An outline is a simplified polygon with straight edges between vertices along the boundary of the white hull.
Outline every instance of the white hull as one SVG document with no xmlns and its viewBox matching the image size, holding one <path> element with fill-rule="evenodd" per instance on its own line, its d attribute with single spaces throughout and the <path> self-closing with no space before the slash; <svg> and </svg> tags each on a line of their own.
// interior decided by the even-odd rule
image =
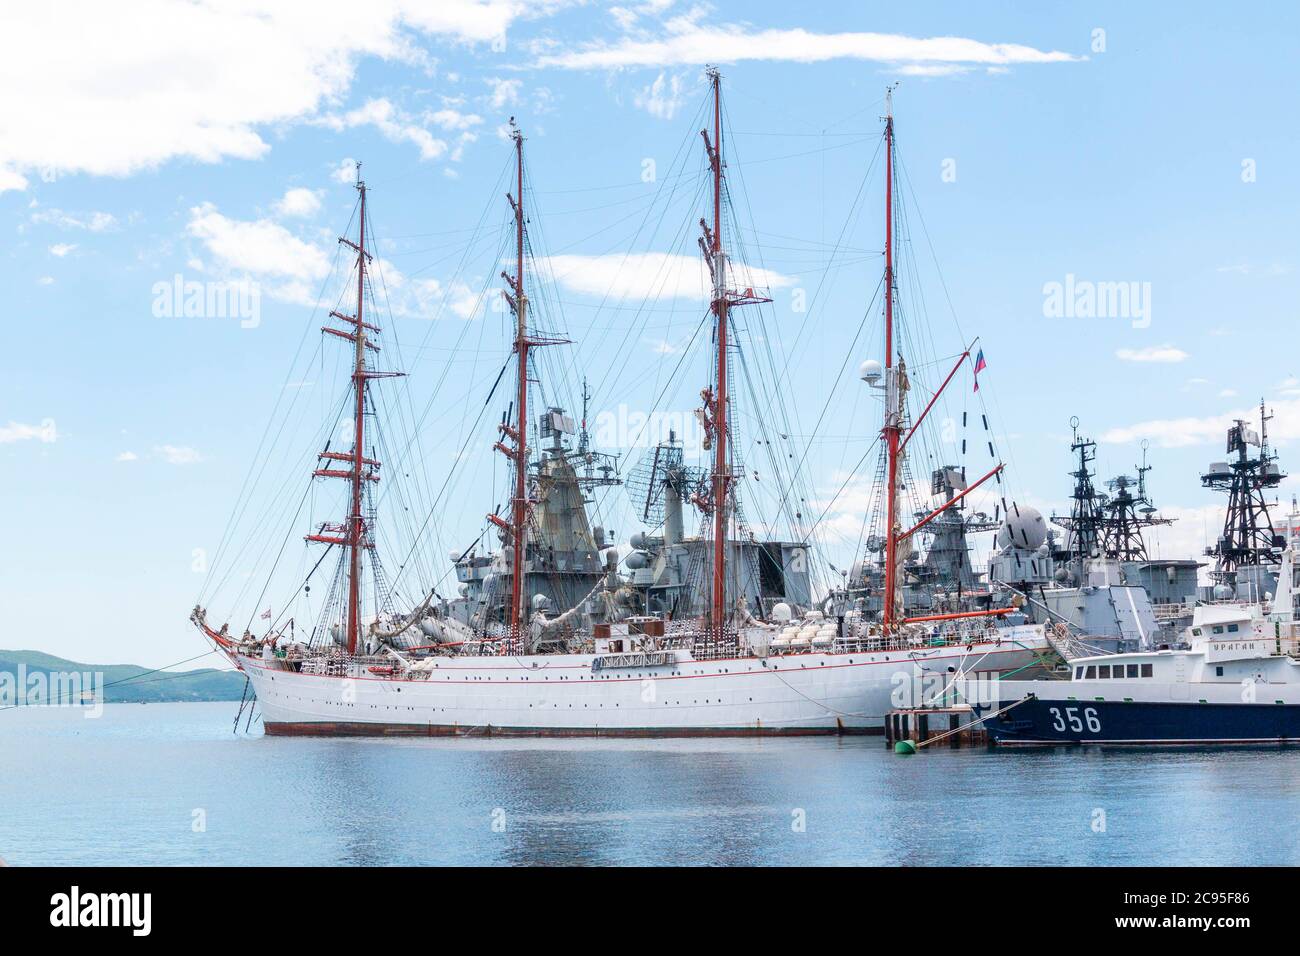
<svg viewBox="0 0 1300 956">
<path fill-rule="evenodd" d="M 930 690 L 947 686 L 958 673 L 1004 673 L 1030 665 L 1047 647 L 1039 630 L 1029 627 L 1022 639 L 977 645 L 892 651 L 797 654 L 696 661 L 684 650 L 671 665 L 592 669 L 595 654 L 440 658 L 428 675 L 408 678 L 323 676 L 288 670 L 283 663 L 236 655 L 236 662 L 252 680 L 268 734 L 363 735 L 513 734 L 567 736 L 669 736 L 755 734 L 882 733 L 885 715 L 897 706 L 896 690 L 922 679 Z"/>
</svg>

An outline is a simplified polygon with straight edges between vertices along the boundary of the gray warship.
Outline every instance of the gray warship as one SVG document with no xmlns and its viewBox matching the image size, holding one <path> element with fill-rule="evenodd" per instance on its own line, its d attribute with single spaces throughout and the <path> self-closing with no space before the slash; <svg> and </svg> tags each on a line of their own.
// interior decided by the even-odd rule
<svg viewBox="0 0 1300 956">
<path fill-rule="evenodd" d="M 1045 519 L 1037 509 L 1013 505 L 998 534 L 998 549 L 990 560 L 990 578 L 1024 596 L 1034 615 L 1063 624 L 1090 647 L 1115 652 L 1150 648 L 1174 641 L 1189 621 L 1198 596 L 1197 581 L 1199 562 L 1189 559 L 1153 557 L 1148 549 L 1143 530 L 1173 522 L 1159 515 L 1147 488 L 1146 448 L 1135 475 L 1118 475 L 1105 482 L 1106 492 L 1098 489 L 1094 481 L 1095 442 L 1078 435 L 1078 418 L 1074 418 L 1071 451 L 1076 458 L 1070 513 Z"/>
<path fill-rule="evenodd" d="M 685 513 L 707 497 L 707 473 L 701 468 L 684 465 L 682 444 L 674 435 L 650 449 L 624 480 L 620 478 L 618 456 L 592 450 L 584 413 L 580 428 L 563 408 L 551 407 L 538 420 L 539 433 L 546 444 L 528 472 L 532 506 L 527 530 L 525 593 L 530 595 L 530 611 L 555 619 L 563 617 L 573 631 L 588 629 L 594 624 L 650 615 L 669 620 L 702 616 L 707 607 L 707 576 L 712 544 L 706 537 L 685 534 Z M 738 576 L 737 592 L 752 611 L 761 615 L 780 602 L 800 611 L 812 608 L 813 592 L 806 542 L 760 539 L 746 532 L 741 521 L 742 536 L 732 541 L 729 565 Z M 473 627 L 505 622 L 512 585 L 506 530 L 495 523 L 501 547 L 484 547 L 487 533 L 465 552 L 453 555 L 460 595 L 442 604 L 445 614 Z M 588 511 L 595 488 L 622 484 L 644 529 L 629 536 L 630 551 L 621 561 L 614 530 L 593 524 Z"/>
<path fill-rule="evenodd" d="M 1223 527 L 1214 545 L 1204 552 L 1215 562 L 1210 574 L 1212 584 L 1201 592 L 1204 600 L 1236 600 L 1250 602 L 1269 600 L 1276 591 L 1282 550 L 1286 547 L 1288 534 L 1276 529 L 1265 493 L 1277 489 L 1285 477 L 1268 442 L 1268 423 L 1272 418 L 1261 399 L 1258 430 L 1240 418 L 1234 421 L 1227 431 L 1226 460 L 1213 462 L 1201 477 L 1202 486 L 1226 494 L 1227 502 Z"/>
</svg>

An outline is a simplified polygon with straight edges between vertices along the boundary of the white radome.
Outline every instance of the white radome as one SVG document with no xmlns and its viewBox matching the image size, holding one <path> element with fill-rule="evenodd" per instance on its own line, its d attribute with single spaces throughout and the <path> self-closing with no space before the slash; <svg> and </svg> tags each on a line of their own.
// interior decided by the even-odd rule
<svg viewBox="0 0 1300 956">
<path fill-rule="evenodd" d="M 1037 509 L 1029 506 L 1019 506 L 1017 510 L 1010 511 L 998 531 L 997 540 L 999 546 L 1005 548 L 1010 546 L 1026 550 L 1035 550 L 1045 543 L 1047 532 L 1045 519 Z"/>
</svg>

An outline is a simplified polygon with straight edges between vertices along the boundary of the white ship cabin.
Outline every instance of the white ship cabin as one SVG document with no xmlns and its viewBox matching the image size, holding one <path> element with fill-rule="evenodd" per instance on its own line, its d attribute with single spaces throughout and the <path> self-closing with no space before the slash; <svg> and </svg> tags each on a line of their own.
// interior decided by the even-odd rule
<svg viewBox="0 0 1300 956">
<path fill-rule="evenodd" d="M 1081 658 L 1072 660 L 1072 681 L 1100 682 L 1111 681 L 1167 683 L 1217 683 L 1238 684 L 1247 680 L 1266 683 L 1300 683 L 1300 662 L 1295 659 L 1300 650 L 1294 622 L 1277 620 L 1257 604 L 1205 604 L 1196 608 L 1186 645 L 1149 651 Z"/>
<path fill-rule="evenodd" d="M 646 616 L 639 616 L 612 623 L 602 623 L 594 625 L 595 654 L 622 654 L 654 649 L 661 643 L 665 633 L 665 623 L 661 618 Z"/>
</svg>

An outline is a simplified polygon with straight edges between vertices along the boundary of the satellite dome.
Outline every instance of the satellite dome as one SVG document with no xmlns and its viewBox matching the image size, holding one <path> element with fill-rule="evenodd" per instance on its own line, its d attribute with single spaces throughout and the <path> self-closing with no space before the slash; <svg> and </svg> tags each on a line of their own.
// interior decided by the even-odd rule
<svg viewBox="0 0 1300 956">
<path fill-rule="evenodd" d="M 531 606 L 534 611 L 541 611 L 546 609 L 550 605 L 550 600 L 548 596 L 541 593 L 536 593 L 531 600 Z"/>
<path fill-rule="evenodd" d="M 789 623 L 792 618 L 792 610 L 789 604 L 784 602 L 780 602 L 772 606 L 771 615 L 773 621 L 784 624 Z"/>
<path fill-rule="evenodd" d="M 1045 542 L 1047 532 L 1045 519 L 1038 510 L 1029 506 L 1018 506 L 1013 504 L 998 532 L 997 541 L 1001 547 L 1011 547 L 1027 550 L 1035 550 Z"/>
<path fill-rule="evenodd" d="M 1054 573 L 1054 579 L 1060 584 L 1065 585 L 1070 579 L 1070 571 L 1065 567 L 1058 567 Z"/>
<path fill-rule="evenodd" d="M 648 563 L 648 556 L 644 551 L 636 550 L 630 553 L 625 560 L 626 566 L 632 570 L 639 570 L 645 568 Z"/>
<path fill-rule="evenodd" d="M 1232 589 L 1229 585 L 1220 583 L 1214 587 L 1213 593 L 1216 600 L 1228 600 L 1232 595 Z"/>
<path fill-rule="evenodd" d="M 879 361 L 872 359 L 863 362 L 860 367 L 860 375 L 861 379 L 869 384 L 876 384 L 881 378 L 883 374 L 883 367 Z"/>
</svg>

